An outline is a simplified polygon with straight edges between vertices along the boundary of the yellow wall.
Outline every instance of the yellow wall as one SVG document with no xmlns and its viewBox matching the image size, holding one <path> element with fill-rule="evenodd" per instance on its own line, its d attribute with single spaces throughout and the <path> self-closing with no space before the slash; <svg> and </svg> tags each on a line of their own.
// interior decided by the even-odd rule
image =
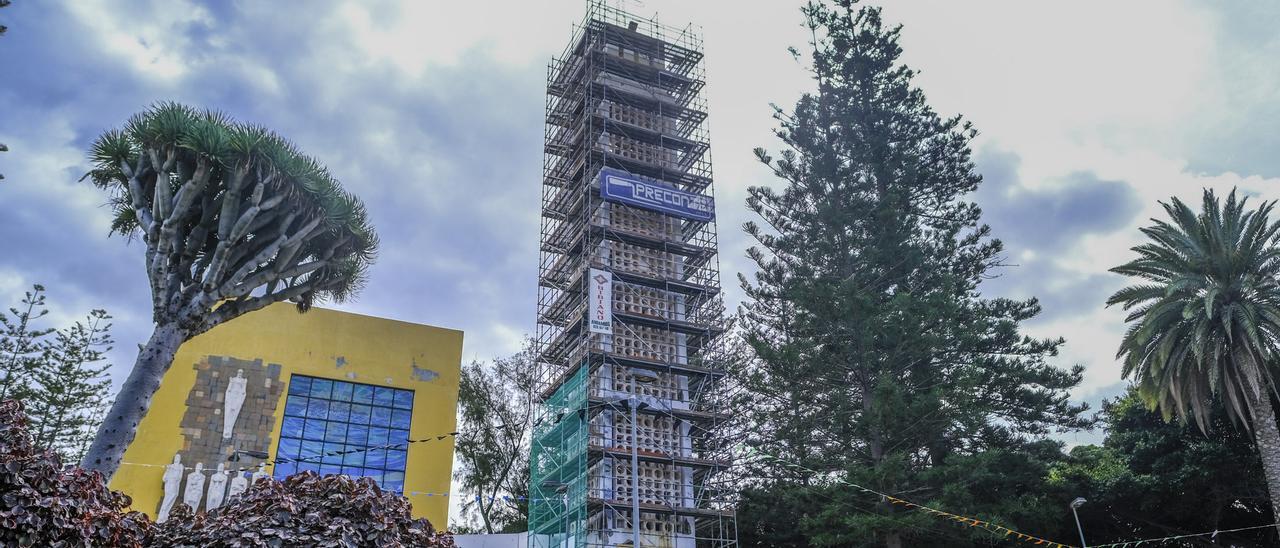
<svg viewBox="0 0 1280 548">
<path fill-rule="evenodd" d="M 414 390 L 410 440 L 430 437 L 454 431 L 463 335 L 460 331 L 316 308 L 300 315 L 292 304 L 278 303 L 218 326 L 182 345 L 153 400 L 151 409 L 139 426 L 137 436 L 124 455 L 124 462 L 110 484 L 133 498 L 133 509 L 153 515 L 163 494 L 162 467 L 138 464 L 166 465 L 184 445 L 180 425 L 188 397 L 197 377 L 193 365 L 210 354 L 282 365 L 280 380 L 287 383 L 291 374 L 297 374 Z M 451 439 L 409 445 L 405 475 L 405 492 L 449 492 L 454 443 Z M 448 498 L 410 496 L 415 517 L 427 517 L 438 529 L 447 527 Z M 270 454 L 275 456 L 288 387 L 284 387 L 276 404 Z M 418 380 L 413 374 L 414 366 L 439 374 L 429 381 Z M 217 464 L 206 463 L 206 471 Z"/>
</svg>

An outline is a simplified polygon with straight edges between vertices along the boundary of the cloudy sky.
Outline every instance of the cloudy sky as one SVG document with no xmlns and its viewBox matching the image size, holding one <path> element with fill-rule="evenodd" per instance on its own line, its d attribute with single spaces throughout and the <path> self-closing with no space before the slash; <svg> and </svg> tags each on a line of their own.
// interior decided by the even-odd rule
<svg viewBox="0 0 1280 548">
<path fill-rule="evenodd" d="M 284 5 L 276 2 L 147 0 L 38 2 L 19 0 L 0 14 L 9 31 L 0 41 L 0 138 L 12 151 L 0 155 L 0 304 L 15 303 L 32 282 L 48 286 L 54 322 L 65 323 L 99 306 L 116 316 L 115 378 L 121 378 L 151 326 L 140 244 L 108 235 L 104 195 L 77 179 L 86 171 L 84 152 L 95 136 L 155 101 L 174 100 L 210 107 L 275 129 L 318 158 L 367 203 L 382 237 L 382 254 L 361 297 L 340 309 L 466 330 L 466 360 L 511 353 L 533 326 L 545 65 L 564 45 L 584 1 L 339 2 Z M 1123 281 L 1105 270 L 1127 258 L 1139 226 L 1158 213 L 1157 199 L 1198 197 L 1201 187 L 1240 188 L 1266 198 L 1280 197 L 1280 75 L 1274 60 L 1280 58 L 1280 6 L 1267 2 L 1196 3 L 1175 1 L 1071 3 L 896 1 L 885 7 L 886 20 L 903 23 L 904 55 L 937 111 L 964 114 L 982 131 L 974 152 L 986 182 L 976 197 L 1015 266 L 987 286 L 992 294 L 1041 297 L 1046 313 L 1030 325 L 1034 334 L 1068 338 L 1062 364 L 1083 363 L 1088 375 L 1075 396 L 1093 403 L 1123 387 L 1113 356 L 1121 329 L 1120 314 L 1101 305 Z M 788 105 L 811 84 L 785 48 L 805 44 L 797 2 L 629 0 L 625 8 L 677 25 L 697 22 L 705 36 L 724 279 L 745 268 L 745 188 L 774 182 L 750 154 L 754 146 L 776 147 L 769 103 Z"/>
</svg>

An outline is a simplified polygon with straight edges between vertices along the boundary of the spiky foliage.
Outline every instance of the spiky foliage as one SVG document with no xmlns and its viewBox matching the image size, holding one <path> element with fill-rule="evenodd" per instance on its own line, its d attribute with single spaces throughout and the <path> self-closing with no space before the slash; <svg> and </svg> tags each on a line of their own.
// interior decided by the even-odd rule
<svg viewBox="0 0 1280 548">
<path fill-rule="evenodd" d="M 296 300 L 303 309 L 320 299 L 345 300 L 358 291 L 377 250 L 377 239 L 362 201 L 346 191 L 320 162 L 300 152 L 293 144 L 262 126 L 235 122 L 220 112 L 196 109 L 175 103 L 162 103 L 131 118 L 123 129 L 107 131 L 95 141 L 89 153 L 95 168 L 86 175 L 96 185 L 112 192 L 114 213 L 112 232 L 141 235 L 148 248 L 148 266 L 157 310 L 176 299 L 207 309 L 224 298 L 232 300 L 195 329 L 205 330 L 241 312 L 284 299 Z M 267 289 L 266 295 L 251 296 L 260 286 Z"/>
<path fill-rule="evenodd" d="M 1139 394 L 1151 408 L 1159 408 L 1167 421 L 1175 414 L 1185 419 L 1192 418 L 1203 430 L 1209 427 L 1215 397 L 1224 402 L 1232 421 L 1253 428 L 1273 502 L 1280 496 L 1280 439 L 1270 395 L 1276 391 L 1274 364 L 1280 328 L 1280 240 L 1280 224 L 1268 220 L 1275 202 L 1265 202 L 1256 210 L 1246 210 L 1246 201 L 1231 191 L 1224 204 L 1213 191 L 1205 189 L 1199 214 L 1176 198 L 1161 204 L 1171 220 L 1158 220 L 1141 231 L 1152 240 L 1133 248 L 1139 257 L 1111 271 L 1143 280 L 1139 283 L 1122 289 L 1108 299 L 1108 306 L 1119 304 L 1129 311 L 1126 321 L 1131 323 L 1121 343 L 1117 357 L 1123 359 L 1123 375 L 1136 381 Z"/>
<path fill-rule="evenodd" d="M 235 122 L 222 113 L 164 102 L 132 117 L 123 128 L 105 132 L 93 144 L 89 154 L 94 167 L 85 177 L 110 193 L 115 215 L 110 231 L 140 237 L 144 244 L 156 332 L 143 350 L 85 461 L 85 466 L 111 475 L 179 343 L 235 317 L 283 300 L 295 301 L 302 312 L 320 300 L 344 301 L 360 290 L 366 270 L 376 255 L 377 239 L 361 201 L 345 190 L 326 168 L 281 137 L 259 125 Z M 104 438 L 107 429 L 128 435 Z"/>
<path fill-rule="evenodd" d="M 1177 198 L 1162 204 L 1171 221 L 1154 220 L 1154 225 L 1141 230 L 1151 241 L 1133 248 L 1139 257 L 1110 271 L 1144 280 L 1138 284 L 1121 289 L 1108 299 L 1108 305 L 1122 305 L 1129 313 L 1125 320 L 1130 323 L 1117 355 L 1123 359 L 1123 374 L 1136 380 L 1140 395 L 1154 408 L 1162 409 L 1167 420 L 1175 413 L 1207 428 L 1214 396 L 1220 396 L 1225 401 L 1232 419 L 1247 425 L 1250 395 L 1275 386 L 1272 368 L 1265 365 L 1274 354 L 1280 331 L 1280 253 L 1277 240 L 1280 224 L 1267 220 L 1275 202 L 1265 202 L 1256 210 L 1245 211 L 1247 198 L 1238 198 L 1233 190 L 1223 205 L 1212 190 L 1204 190 L 1202 210 L 1198 215 Z"/>
</svg>

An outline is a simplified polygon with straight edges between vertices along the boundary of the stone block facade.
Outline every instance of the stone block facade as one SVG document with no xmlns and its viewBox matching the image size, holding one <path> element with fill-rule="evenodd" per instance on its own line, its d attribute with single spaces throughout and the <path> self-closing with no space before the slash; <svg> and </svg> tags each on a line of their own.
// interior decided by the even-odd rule
<svg viewBox="0 0 1280 548">
<path fill-rule="evenodd" d="M 180 424 L 183 437 L 182 462 L 189 466 L 202 461 L 207 469 L 215 469 L 218 463 L 226 463 L 229 469 L 255 467 L 262 460 L 241 455 L 239 461 L 232 463 L 227 460 L 235 450 L 270 452 L 277 405 L 286 384 L 281 379 L 281 366 L 277 364 L 264 364 L 262 360 L 247 360 L 211 355 L 203 358 L 192 366 L 197 370 L 196 380 L 186 399 L 186 409 Z M 224 422 L 224 400 L 230 379 L 236 376 L 238 370 L 242 370 L 246 380 L 246 396 L 229 439 L 223 438 Z"/>
</svg>

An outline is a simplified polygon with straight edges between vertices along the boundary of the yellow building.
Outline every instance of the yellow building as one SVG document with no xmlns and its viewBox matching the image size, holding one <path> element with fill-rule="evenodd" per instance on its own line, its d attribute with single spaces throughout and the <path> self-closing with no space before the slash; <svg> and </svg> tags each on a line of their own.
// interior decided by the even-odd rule
<svg viewBox="0 0 1280 548">
<path fill-rule="evenodd" d="M 463 335 L 460 331 L 316 308 L 300 315 L 292 304 L 278 303 L 223 324 L 185 343 L 179 350 L 110 486 L 133 497 L 133 508 L 156 518 L 163 498 L 165 467 L 178 455 L 187 475 L 200 462 L 209 485 L 219 464 L 230 470 L 254 468 L 261 460 L 245 453 L 270 456 L 265 472 L 281 478 L 301 469 L 370 477 L 385 488 L 408 495 L 415 517 L 426 517 L 439 528 L 446 527 L 448 497 L 424 495 L 449 491 L 454 443 L 452 437 L 436 438 L 454 431 Z"/>
</svg>

